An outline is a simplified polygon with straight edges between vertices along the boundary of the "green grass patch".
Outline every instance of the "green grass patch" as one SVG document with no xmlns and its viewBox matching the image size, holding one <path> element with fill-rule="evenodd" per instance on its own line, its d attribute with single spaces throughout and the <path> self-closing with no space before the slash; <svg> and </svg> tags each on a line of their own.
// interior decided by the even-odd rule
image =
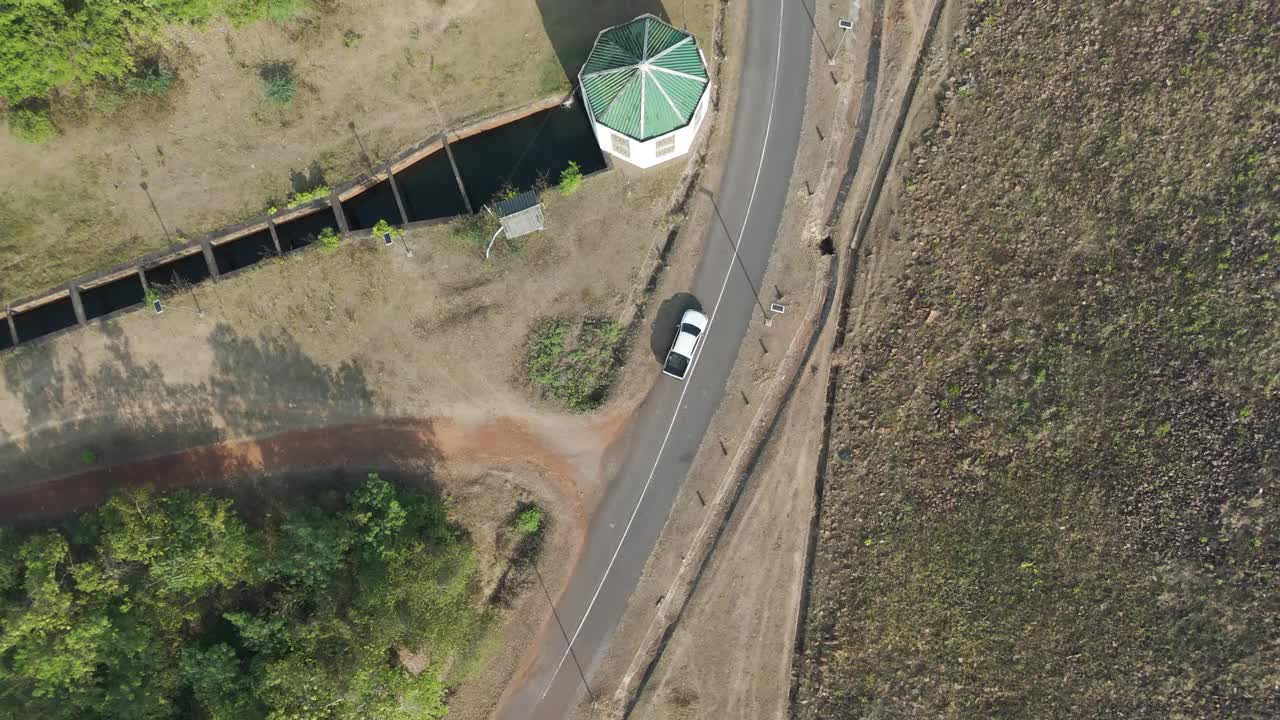
<svg viewBox="0 0 1280 720">
<path fill-rule="evenodd" d="M 322 252 L 329 253 L 334 252 L 341 246 L 341 239 L 337 232 L 331 228 L 324 228 L 317 237 L 316 243 Z"/>
<path fill-rule="evenodd" d="M 544 518 L 544 514 L 542 510 L 535 506 L 531 506 L 525 508 L 518 513 L 512 523 L 512 529 L 525 535 L 532 535 L 536 534 L 541 530 Z"/>
<path fill-rule="evenodd" d="M 562 67 L 557 57 L 551 55 L 541 64 L 539 78 L 539 89 L 542 95 L 547 95 L 568 89 L 568 84 Z"/>
<path fill-rule="evenodd" d="M 583 177 L 580 168 L 576 162 L 570 161 L 567 167 L 561 172 L 558 187 L 559 191 L 562 195 L 567 196 L 574 194 L 580 187 L 583 181 Z"/>
<path fill-rule="evenodd" d="M 7 119 L 10 132 L 19 141 L 30 144 L 43 144 L 57 137 L 60 133 L 44 112 L 38 110 L 19 108 L 10 111 Z"/>
<path fill-rule="evenodd" d="M 278 63 L 265 66 L 259 72 L 265 98 L 275 105 L 289 105 L 295 100 L 297 93 L 297 83 L 291 68 L 285 64 Z"/>
<path fill-rule="evenodd" d="M 526 370 L 530 380 L 544 396 L 557 400 L 570 410 L 584 412 L 596 409 L 604 403 L 621 360 L 619 352 L 624 329 L 619 323 L 610 320 L 585 318 L 575 323 L 558 319 L 544 321 L 534 328 L 527 341 Z"/>
<path fill-rule="evenodd" d="M 323 184 L 310 189 L 294 193 L 286 204 L 286 208 L 293 208 L 319 199 L 328 197 L 332 191 L 331 187 L 327 184 Z"/>
<path fill-rule="evenodd" d="M 449 227 L 449 238 L 460 244 L 477 248 L 483 251 L 495 232 L 498 228 L 498 221 L 492 215 L 485 211 L 462 216 L 454 220 Z"/>
<path fill-rule="evenodd" d="M 371 238 L 381 242 L 384 238 L 384 235 L 390 234 L 394 241 L 403 238 L 403 233 L 400 229 L 384 219 L 379 219 L 370 231 Z"/>
<path fill-rule="evenodd" d="M 19 2 L 6 4 L 0 18 L 4 32 L 0 34 L 0 97 L 11 103 L 48 96 L 56 89 L 73 95 L 102 81 L 117 82 L 127 79 L 139 64 L 134 54 L 149 41 L 163 36 L 168 25 L 178 24 L 203 26 L 216 17 L 225 17 L 238 27 L 259 20 L 284 21 L 310 6 L 309 0 L 166 0 L 162 2 Z"/>
<path fill-rule="evenodd" d="M 175 73 L 157 64 L 152 64 L 140 73 L 126 80 L 125 87 L 131 93 L 150 96 L 160 96 L 168 92 L 176 78 Z"/>
</svg>

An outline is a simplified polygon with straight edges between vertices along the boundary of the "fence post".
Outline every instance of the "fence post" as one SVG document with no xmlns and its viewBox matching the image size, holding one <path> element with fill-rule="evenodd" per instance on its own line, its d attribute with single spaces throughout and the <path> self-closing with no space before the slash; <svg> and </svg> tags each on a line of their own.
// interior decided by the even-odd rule
<svg viewBox="0 0 1280 720">
<path fill-rule="evenodd" d="M 87 324 L 87 318 L 78 289 L 74 283 L 70 283 L 68 286 L 69 295 L 78 324 L 82 326 Z"/>
<path fill-rule="evenodd" d="M 220 280 L 220 275 L 210 241 L 206 238 L 202 238 L 199 242 L 212 280 L 216 281 Z"/>
<path fill-rule="evenodd" d="M 468 214 L 472 214 L 475 212 L 472 206 L 462 177 L 448 142 L 447 131 L 440 134 L 441 142 L 448 158 L 457 183 L 458 188 L 464 201 Z"/>
<path fill-rule="evenodd" d="M 331 207 L 338 225 L 341 236 L 345 238 L 349 236 L 349 230 L 341 202 L 336 190 L 331 191 L 330 199 Z"/>
<path fill-rule="evenodd" d="M 274 245 L 278 255 L 283 255 L 282 247 L 279 240 L 275 224 L 272 218 L 268 217 L 267 222 L 267 226 Z"/>
<path fill-rule="evenodd" d="M 11 306 L 6 305 L 6 317 L 8 329 L 13 345 L 15 346 L 19 344 L 19 339 L 14 320 Z"/>
<path fill-rule="evenodd" d="M 390 186 L 397 204 L 402 222 L 406 226 L 409 222 L 405 206 L 392 170 L 391 164 L 387 162 L 386 170 Z"/>
</svg>

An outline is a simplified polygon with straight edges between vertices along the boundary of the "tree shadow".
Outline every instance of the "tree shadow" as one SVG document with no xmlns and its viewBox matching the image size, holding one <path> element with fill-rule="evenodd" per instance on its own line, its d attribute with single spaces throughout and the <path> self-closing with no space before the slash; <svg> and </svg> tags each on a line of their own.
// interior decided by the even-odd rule
<svg viewBox="0 0 1280 720">
<path fill-rule="evenodd" d="M 651 14 L 665 21 L 670 21 L 660 0 L 537 0 L 544 27 L 561 66 L 571 84 L 576 84 L 577 74 L 587 57 L 599 32 L 609 27 L 630 21 L 643 14 Z"/>
<path fill-rule="evenodd" d="M 35 512 L 48 505 L 77 506 L 106 494 L 101 486 L 155 480 L 154 484 L 200 484 L 201 480 L 235 477 L 280 460 L 270 454 L 287 452 L 288 447 L 253 447 L 250 452 L 231 452 L 217 444 L 229 438 L 259 437 L 296 428 L 319 428 L 365 418 L 375 414 L 375 402 L 363 370 L 349 362 L 331 368 L 308 357 L 293 340 L 239 335 L 230 325 L 218 324 L 209 337 L 211 367 L 202 381 L 176 381 L 157 360 L 141 354 L 114 321 L 97 325 L 106 340 L 104 356 L 88 361 L 79 346 L 47 342 L 21 346 L 4 360 L 2 383 L 21 406 L 19 431 L 0 438 L 0 476 L 8 480 L 2 490 L 27 488 L 38 494 L 22 500 Z M 35 485 L 51 479 L 81 477 L 82 482 L 40 495 Z M 19 416 L 18 408 L 6 408 L 9 417 Z M 117 477 L 122 474 L 148 477 Z"/>
<path fill-rule="evenodd" d="M 293 192 L 298 193 L 309 191 L 327 184 L 323 169 L 317 161 L 313 161 L 304 171 L 290 170 L 290 181 Z"/>
<path fill-rule="evenodd" d="M 651 330 L 650 346 L 655 358 L 660 362 L 664 362 L 671 345 L 675 338 L 678 324 L 684 312 L 691 309 L 702 311 L 702 305 L 696 297 L 689 293 L 677 293 L 663 302 L 658 309 Z"/>
</svg>

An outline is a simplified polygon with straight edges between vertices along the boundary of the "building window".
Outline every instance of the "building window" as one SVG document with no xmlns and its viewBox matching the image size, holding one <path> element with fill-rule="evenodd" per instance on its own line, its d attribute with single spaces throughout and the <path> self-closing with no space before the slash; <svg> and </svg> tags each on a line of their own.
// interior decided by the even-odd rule
<svg viewBox="0 0 1280 720">
<path fill-rule="evenodd" d="M 612 134 L 612 148 L 614 153 L 623 157 L 629 157 L 630 144 L 628 139 L 618 134 Z"/>
<path fill-rule="evenodd" d="M 675 150 L 675 136 L 670 136 L 661 139 L 657 142 L 655 155 L 657 157 L 661 157 L 672 154 Z"/>
</svg>

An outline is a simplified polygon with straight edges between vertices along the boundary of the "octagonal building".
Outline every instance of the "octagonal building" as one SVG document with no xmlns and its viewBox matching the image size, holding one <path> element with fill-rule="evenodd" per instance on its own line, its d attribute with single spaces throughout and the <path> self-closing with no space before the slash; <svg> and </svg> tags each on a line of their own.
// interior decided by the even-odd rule
<svg viewBox="0 0 1280 720">
<path fill-rule="evenodd" d="M 705 60 L 693 36 L 648 14 L 626 23 L 602 30 L 578 77 L 583 97 L 598 142 L 603 151 L 641 167 L 649 167 L 687 153 L 705 116 L 709 101 L 708 78 Z"/>
</svg>

